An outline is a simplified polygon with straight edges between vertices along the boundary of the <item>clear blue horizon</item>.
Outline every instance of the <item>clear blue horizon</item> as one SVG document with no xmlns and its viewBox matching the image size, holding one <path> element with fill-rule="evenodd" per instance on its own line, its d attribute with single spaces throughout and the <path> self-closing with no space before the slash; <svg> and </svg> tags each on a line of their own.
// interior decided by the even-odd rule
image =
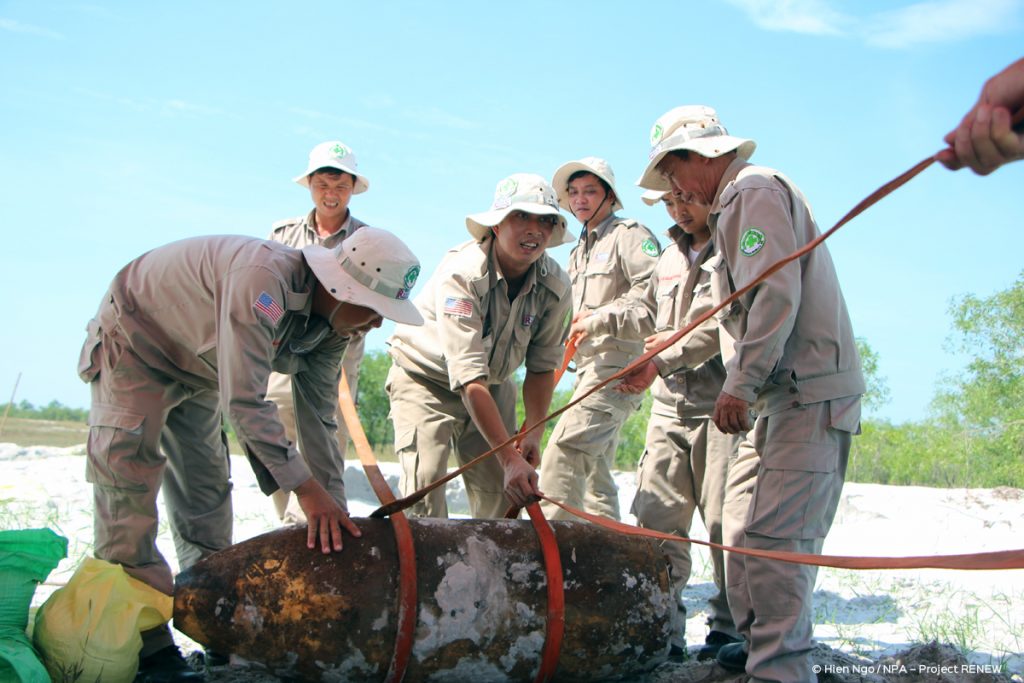
<svg viewBox="0 0 1024 683">
<path fill-rule="evenodd" d="M 683 103 L 715 106 L 730 132 L 759 142 L 753 161 L 782 170 L 805 192 L 824 231 L 864 196 L 942 146 L 941 140 L 974 101 L 985 79 L 1023 55 L 1024 0 L 942 0 L 842 3 L 837 0 L 737 0 L 705 3 L 643 2 L 540 3 L 532 0 L 511 5 L 409 2 L 362 4 L 320 3 L 66 3 L 0 2 L 0 173 L 4 243 L 0 277 L 9 297 L 0 347 L 0 402 L 6 402 L 20 372 L 17 400 L 88 407 L 88 389 L 74 373 L 84 329 L 115 271 L 140 253 L 173 240 L 202 234 L 235 233 L 266 237 L 272 222 L 310 210 L 309 194 L 290 179 L 304 170 L 308 150 L 323 140 L 340 139 L 353 148 L 372 187 L 350 203 L 356 217 L 399 234 L 418 255 L 428 276 L 446 249 L 468 238 L 464 216 L 488 208 L 496 181 L 515 171 L 550 175 L 564 161 L 590 155 L 605 157 L 614 168 L 625 211 L 661 234 L 670 222 L 661 207 L 645 207 L 634 184 L 647 160 L 649 127 L 661 113 Z M 877 352 L 892 399 L 873 415 L 897 422 L 924 418 L 939 379 L 961 370 L 964 360 L 946 351 L 950 301 L 969 292 L 983 297 L 1010 286 L 1023 269 L 1018 249 L 1024 163 L 983 178 L 934 167 L 853 222 L 829 241 L 857 333 Z M 369 349 L 384 349 L 387 326 L 369 337 Z M 569 248 L 561 246 L 553 255 L 565 264 Z"/>
</svg>

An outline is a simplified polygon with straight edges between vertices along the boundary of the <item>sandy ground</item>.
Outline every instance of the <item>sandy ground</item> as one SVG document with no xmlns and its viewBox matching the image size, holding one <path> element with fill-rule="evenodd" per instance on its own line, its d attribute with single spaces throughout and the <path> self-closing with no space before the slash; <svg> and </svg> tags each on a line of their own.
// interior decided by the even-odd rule
<svg viewBox="0 0 1024 683">
<path fill-rule="evenodd" d="M 1024 680 L 1024 570 L 992 571 L 858 571 L 822 569 L 815 590 L 816 638 L 820 648 L 815 656 L 823 668 L 818 680 L 845 681 L 945 681 Z M 1021 548 L 1024 544 L 1024 491 L 1013 489 L 939 489 L 847 483 L 835 524 L 825 544 L 825 554 L 875 556 L 950 554 Z M 0 443 L 0 528 L 28 528 L 48 526 L 69 539 L 69 556 L 37 591 L 32 605 L 37 606 L 70 577 L 81 558 L 92 553 L 91 486 L 85 482 L 82 448 L 32 448 Z M 271 502 L 260 493 L 245 458 L 232 456 L 236 542 L 278 527 Z M 695 545 L 694 574 L 684 596 L 688 610 L 687 637 L 693 647 L 703 643 L 706 601 L 713 591 L 707 550 Z M 734 681 L 711 664 L 664 665 L 651 676 L 650 681 Z M 365 516 L 377 505 L 360 469 L 351 464 L 345 473 L 352 515 Z M 231 666 L 212 669 L 209 681 L 278 681 L 236 659 Z M 635 487 L 633 473 L 619 473 L 621 509 L 628 512 Z M 468 512 L 463 490 L 454 482 L 449 485 L 449 507 L 456 515 Z M 169 530 L 162 526 L 159 542 L 162 553 L 177 567 Z M 196 656 L 199 646 L 179 633 L 182 648 Z M 398 484 L 394 465 L 381 465 L 393 488 Z M 707 538 L 698 519 L 692 531 L 693 538 Z M 950 647 L 921 647 L 934 639 Z M 945 670 L 934 662 L 946 661 Z"/>
</svg>

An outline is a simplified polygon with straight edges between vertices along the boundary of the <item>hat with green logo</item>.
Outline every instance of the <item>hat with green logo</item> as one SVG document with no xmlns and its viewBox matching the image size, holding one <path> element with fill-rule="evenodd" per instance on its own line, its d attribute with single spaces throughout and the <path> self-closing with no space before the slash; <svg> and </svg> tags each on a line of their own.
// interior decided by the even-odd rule
<svg viewBox="0 0 1024 683">
<path fill-rule="evenodd" d="M 357 194 L 364 192 L 369 188 L 368 178 L 357 173 L 357 161 L 355 153 L 344 143 L 335 140 L 321 143 L 317 145 L 311 150 L 306 171 L 292 180 L 305 187 L 309 187 L 309 176 L 320 168 L 333 168 L 355 176 L 355 184 L 352 193 Z"/>
<path fill-rule="evenodd" d="M 420 264 L 417 258 L 397 236 L 385 230 L 364 226 L 356 230 L 332 250 L 317 244 L 301 248 L 307 262 L 320 283 L 335 299 L 370 308 L 385 318 L 401 323 L 422 326 L 423 318 L 409 297 L 420 273 Z"/>
<path fill-rule="evenodd" d="M 668 182 L 657 169 L 658 165 L 670 151 L 688 150 L 705 157 L 715 158 L 735 150 L 741 159 L 748 160 L 757 146 L 753 140 L 730 136 L 713 108 L 701 105 L 687 105 L 674 108 L 660 117 L 651 128 L 649 162 L 643 174 L 636 184 L 647 189 L 667 191 L 671 189 Z"/>
<path fill-rule="evenodd" d="M 608 162 L 598 157 L 586 157 L 579 160 L 567 162 L 558 168 L 553 175 L 552 184 L 558 196 L 559 206 L 568 211 L 572 211 L 569 201 L 568 185 L 570 176 L 578 172 L 585 172 L 590 173 L 604 181 L 611 189 L 614 194 L 614 201 L 611 208 L 613 212 L 623 208 L 615 184 L 615 176 Z"/>
<path fill-rule="evenodd" d="M 518 173 L 504 178 L 497 184 L 491 207 L 488 211 L 468 215 L 466 219 L 467 229 L 475 239 L 481 240 L 491 232 L 491 228 L 498 225 L 511 211 L 522 211 L 530 214 L 558 216 L 558 223 L 549 240 L 548 247 L 558 246 L 575 240 L 566 229 L 566 222 L 559 209 L 558 200 L 554 191 L 544 178 L 536 174 Z"/>
</svg>

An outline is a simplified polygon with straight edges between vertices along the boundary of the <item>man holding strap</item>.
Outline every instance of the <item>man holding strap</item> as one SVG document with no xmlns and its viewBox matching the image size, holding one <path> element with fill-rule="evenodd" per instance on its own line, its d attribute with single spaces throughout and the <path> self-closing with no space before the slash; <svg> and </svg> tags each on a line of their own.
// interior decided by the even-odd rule
<svg viewBox="0 0 1024 683">
<path fill-rule="evenodd" d="M 727 375 L 712 416 L 719 429 L 728 435 L 749 429 L 753 408 L 758 416 L 730 471 L 726 494 L 723 537 L 727 545 L 818 554 L 838 507 L 852 436 L 860 431 L 860 397 L 865 387 L 851 324 L 828 248 L 820 246 L 796 262 L 790 263 L 717 314 L 720 325 L 736 342 L 723 350 Z M 772 265 L 820 235 L 806 199 L 790 180 L 775 170 L 748 163 L 756 143 L 729 135 L 712 108 L 697 105 L 674 108 L 658 119 L 651 130 L 649 162 L 638 184 L 645 188 L 691 194 L 711 207 L 708 219 L 718 253 L 704 266 L 712 271 L 712 294 L 716 304 L 750 283 Z M 722 646 L 716 660 L 730 671 L 746 671 L 753 681 L 814 681 L 808 654 L 812 647 L 812 597 L 816 567 L 730 554 L 727 560 L 727 592 L 737 630 L 746 642 Z"/>
</svg>

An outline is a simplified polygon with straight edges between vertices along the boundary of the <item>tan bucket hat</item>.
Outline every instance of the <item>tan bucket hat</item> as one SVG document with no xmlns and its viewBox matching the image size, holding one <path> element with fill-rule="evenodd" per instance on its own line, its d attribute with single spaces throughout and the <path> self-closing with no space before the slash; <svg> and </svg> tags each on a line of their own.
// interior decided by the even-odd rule
<svg viewBox="0 0 1024 683">
<path fill-rule="evenodd" d="M 386 318 L 402 324 L 423 325 L 423 318 L 409 297 L 420 273 L 420 262 L 398 237 L 385 230 L 363 226 L 331 250 L 320 245 L 309 245 L 301 249 L 307 262 L 319 281 L 335 299 L 369 308 Z"/>
<path fill-rule="evenodd" d="M 614 173 L 606 160 L 596 157 L 585 157 L 579 160 L 567 162 L 558 168 L 555 172 L 552 179 L 552 185 L 557 194 L 559 204 L 563 210 L 571 211 L 568 194 L 568 186 L 569 178 L 575 173 L 579 171 L 589 172 L 601 179 L 612 189 L 615 199 L 612 205 L 612 212 L 623 209 L 615 183 Z"/>
<path fill-rule="evenodd" d="M 657 190 L 646 190 L 641 194 L 641 199 L 646 205 L 651 206 L 659 203 L 668 192 Z"/>
<path fill-rule="evenodd" d="M 355 153 L 344 143 L 335 140 L 321 143 L 317 145 L 311 150 L 306 171 L 292 180 L 305 187 L 309 188 L 309 175 L 321 168 L 334 168 L 354 176 L 356 180 L 352 194 L 359 194 L 369 189 L 369 183 L 367 178 L 357 173 L 357 161 Z"/>
<path fill-rule="evenodd" d="M 566 220 L 559 210 L 558 200 L 555 192 L 543 177 L 535 174 L 523 173 L 516 173 L 505 178 L 497 184 L 491 207 L 488 211 L 467 215 L 466 222 L 468 231 L 477 241 L 481 240 L 511 212 L 517 210 L 536 215 L 553 215 L 558 217 L 559 223 L 552 234 L 548 247 L 559 246 L 576 240 L 566 230 Z"/>
<path fill-rule="evenodd" d="M 669 152 L 677 150 L 690 150 L 704 157 L 714 158 L 735 150 L 742 159 L 749 159 L 756 147 L 755 141 L 729 135 L 713 108 L 701 105 L 687 105 L 674 108 L 660 117 L 651 128 L 649 162 L 644 172 L 636 184 L 647 189 L 667 191 L 671 189 L 668 183 L 657 170 L 657 166 Z"/>
</svg>

